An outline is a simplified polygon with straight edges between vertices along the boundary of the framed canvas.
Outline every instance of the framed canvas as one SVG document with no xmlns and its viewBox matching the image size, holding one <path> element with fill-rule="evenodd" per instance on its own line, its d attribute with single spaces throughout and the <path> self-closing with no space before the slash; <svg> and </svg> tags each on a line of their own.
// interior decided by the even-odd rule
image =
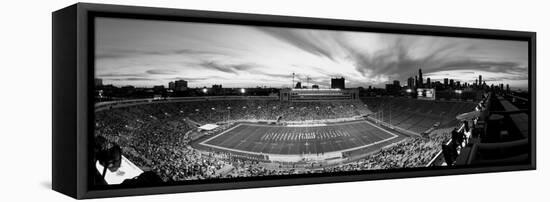
<svg viewBox="0 0 550 202">
<path fill-rule="evenodd" d="M 52 186 L 54 190 L 75 198 L 88 198 L 200 191 L 432 176 L 526 170 L 536 169 L 535 84 L 535 32 L 526 32 L 296 17 L 78 3 L 53 13 L 53 151 Z"/>
</svg>

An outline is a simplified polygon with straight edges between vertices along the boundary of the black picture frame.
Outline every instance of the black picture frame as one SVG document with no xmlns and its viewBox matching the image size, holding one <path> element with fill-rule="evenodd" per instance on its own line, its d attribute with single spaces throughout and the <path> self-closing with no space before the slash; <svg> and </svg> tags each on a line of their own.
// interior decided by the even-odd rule
<svg viewBox="0 0 550 202">
<path fill-rule="evenodd" d="M 53 110 L 52 139 L 52 189 L 77 199 L 171 193 L 250 188 L 358 181 L 433 176 L 528 170 L 536 170 L 536 32 L 494 30 L 420 25 L 311 18 L 220 12 L 98 4 L 78 3 L 52 13 L 53 52 L 52 59 L 52 83 L 53 91 L 52 106 Z M 210 180 L 181 184 L 152 187 L 117 187 L 110 189 L 103 189 L 92 186 L 89 173 L 91 156 L 90 147 L 92 141 L 94 108 L 93 103 L 94 76 L 93 61 L 94 56 L 93 21 L 96 16 L 109 17 L 149 19 L 179 21 L 208 22 L 227 24 L 262 25 L 281 27 L 292 27 L 337 30 L 411 34 L 492 39 L 517 40 L 527 41 L 529 45 L 529 81 L 530 101 L 529 125 L 530 163 L 525 165 L 499 166 L 470 166 L 446 168 L 433 168 L 386 170 L 378 170 L 366 172 L 349 172 L 329 175 L 323 174 L 276 177 L 250 178 L 234 180 Z"/>
</svg>

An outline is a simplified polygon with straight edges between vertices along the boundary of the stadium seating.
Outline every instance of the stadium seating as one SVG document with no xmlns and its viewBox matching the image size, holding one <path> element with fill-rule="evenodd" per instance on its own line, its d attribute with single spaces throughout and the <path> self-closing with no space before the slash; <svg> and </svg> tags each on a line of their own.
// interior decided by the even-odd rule
<svg viewBox="0 0 550 202">
<path fill-rule="evenodd" d="M 436 123 L 443 127 L 456 125 L 457 123 L 456 116 L 462 113 L 473 111 L 476 103 L 467 102 L 447 101 L 432 101 L 393 97 L 367 97 L 362 99 L 362 101 L 367 104 L 368 108 L 374 113 L 372 117 L 395 126 L 418 133 L 421 133 L 432 127 Z"/>
</svg>

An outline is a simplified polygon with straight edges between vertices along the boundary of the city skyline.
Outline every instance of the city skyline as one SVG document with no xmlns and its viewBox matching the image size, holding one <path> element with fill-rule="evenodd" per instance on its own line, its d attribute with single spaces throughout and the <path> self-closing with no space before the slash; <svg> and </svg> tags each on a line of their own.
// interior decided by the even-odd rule
<svg viewBox="0 0 550 202">
<path fill-rule="evenodd" d="M 420 68 L 422 68 L 424 81 L 428 78 L 433 82 L 448 78 L 456 81 L 472 83 L 476 80 L 478 75 L 482 75 L 487 85 L 504 83 L 509 84 L 511 88 L 527 89 L 528 69 L 528 60 L 527 42 L 460 38 L 320 30 L 195 23 L 121 19 L 99 18 L 96 21 L 96 78 L 102 79 L 104 83 L 120 86 L 131 85 L 138 87 L 150 87 L 156 85 L 167 86 L 168 82 L 181 79 L 188 81 L 191 88 L 221 84 L 225 87 L 248 87 L 265 86 L 278 88 L 290 86 L 293 72 L 297 75 L 296 80 L 306 84 L 306 77 L 311 78 L 310 85 L 316 84 L 323 88 L 330 87 L 330 78 L 346 77 L 346 87 L 382 87 L 396 79 L 403 83 Z"/>
</svg>

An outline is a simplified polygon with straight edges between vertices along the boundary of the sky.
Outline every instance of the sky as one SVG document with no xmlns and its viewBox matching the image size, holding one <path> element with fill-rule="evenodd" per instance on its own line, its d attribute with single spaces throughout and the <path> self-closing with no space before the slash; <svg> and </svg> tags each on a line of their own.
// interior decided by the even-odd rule
<svg viewBox="0 0 550 202">
<path fill-rule="evenodd" d="M 221 84 L 225 87 L 250 87 L 263 86 L 280 88 L 292 85 L 292 73 L 295 73 L 295 81 L 301 81 L 304 85 L 310 77 L 309 85 L 316 84 L 323 88 L 330 87 L 330 78 L 345 77 L 347 87 L 381 87 L 398 79 L 402 85 L 406 85 L 407 78 L 416 76 L 420 67 L 425 78 L 430 77 L 433 82 L 447 78 L 463 82 L 473 82 L 480 74 L 487 84 L 509 84 L 511 88 L 528 88 L 528 43 L 524 41 L 513 41 L 431 36 L 289 28 L 146 20 L 109 18 L 96 18 L 96 31 L 95 70 L 96 78 L 102 78 L 104 84 L 112 84 L 117 86 L 132 85 L 138 87 L 151 87 L 155 85 L 166 85 L 171 81 L 182 79 L 187 80 L 189 87 L 209 87 L 214 84 Z"/>
</svg>

